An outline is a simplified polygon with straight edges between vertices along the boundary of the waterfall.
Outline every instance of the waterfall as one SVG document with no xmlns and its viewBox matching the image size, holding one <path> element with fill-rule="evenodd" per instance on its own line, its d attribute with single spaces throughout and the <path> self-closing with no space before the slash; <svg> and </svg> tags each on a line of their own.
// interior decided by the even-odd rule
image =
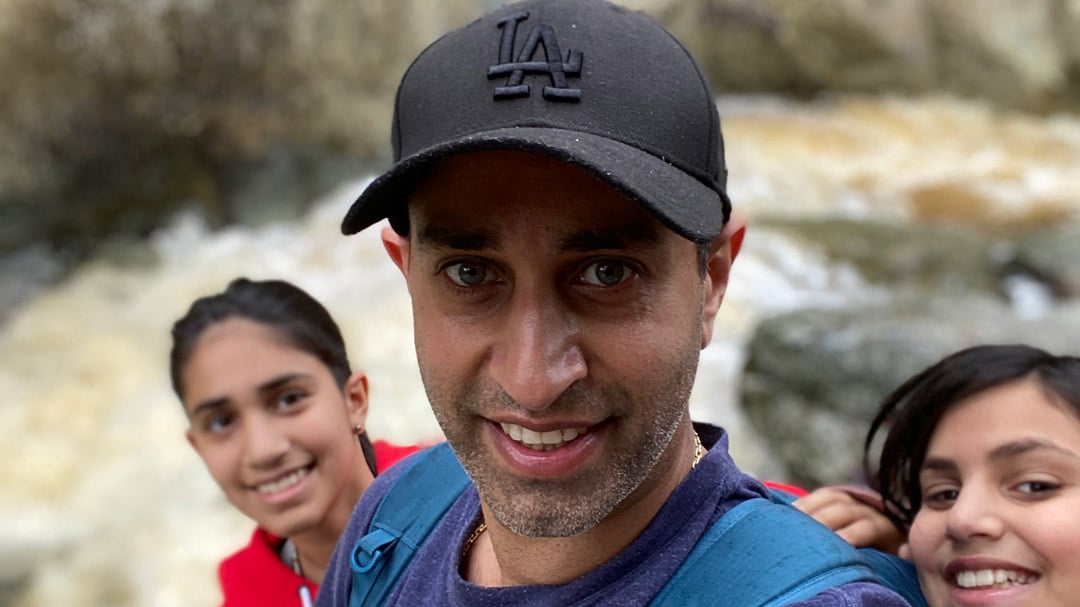
<svg viewBox="0 0 1080 607">
<path fill-rule="evenodd" d="M 212 232 L 194 215 L 178 215 L 124 261 L 92 261 L 13 311 L 0 330 L 0 441 L 10 460 L 0 484 L 0 604 L 41 605 L 181 606 L 217 604 L 215 564 L 245 541 L 252 525 L 229 506 L 182 436 L 187 421 L 167 382 L 168 329 L 196 297 L 220 290 L 235 276 L 291 279 L 324 303 L 342 326 L 354 366 L 365 370 L 371 379 L 370 433 L 403 443 L 434 438 L 439 432 L 421 387 L 412 344 L 411 309 L 402 278 L 381 249 L 377 226 L 351 238 L 339 235 L 339 222 L 366 179 L 342 183 L 297 221 L 256 228 L 234 227 Z M 780 473 L 742 418 L 734 391 L 746 342 L 756 322 L 767 315 L 806 306 L 848 305 L 890 298 L 889 288 L 869 283 L 854 266 L 828 259 L 821 251 L 768 228 L 764 218 L 844 217 L 912 223 L 955 222 L 995 230 L 1013 225 L 1077 219 L 1080 188 L 1080 120 L 1063 116 L 1040 118 L 991 111 L 986 105 L 946 98 L 837 97 L 803 105 L 770 97 L 720 99 L 734 205 L 750 219 L 750 229 L 716 325 L 714 341 L 705 351 L 691 406 L 694 418 L 722 424 L 732 431 L 734 457 L 751 471 L 766 476 Z"/>
</svg>

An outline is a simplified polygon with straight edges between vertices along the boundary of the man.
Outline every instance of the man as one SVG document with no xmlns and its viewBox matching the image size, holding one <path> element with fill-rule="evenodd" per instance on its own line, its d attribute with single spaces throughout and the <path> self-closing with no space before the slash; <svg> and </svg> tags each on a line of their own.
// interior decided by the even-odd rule
<svg viewBox="0 0 1080 607">
<path fill-rule="evenodd" d="M 672 582 L 694 548 L 731 508 L 768 494 L 759 482 L 739 472 L 727 453 L 727 440 L 720 428 L 702 427 L 704 442 L 689 417 L 688 404 L 701 348 L 707 346 L 744 228 L 727 199 L 718 111 L 704 77 L 684 47 L 648 17 L 598 0 L 532 0 L 499 10 L 435 42 L 410 67 L 399 86 L 393 126 L 395 166 L 373 182 L 349 210 L 342 227 L 348 235 L 389 217 L 382 234 L 385 248 L 404 275 L 413 303 L 417 356 L 428 397 L 456 458 L 467 472 L 466 487 L 419 537 L 368 544 L 401 526 L 372 514 L 403 485 L 417 500 L 446 493 L 435 482 L 420 486 L 399 469 L 381 477 L 357 507 L 320 592 L 319 605 L 362 604 L 366 572 L 380 566 L 385 551 L 420 545 L 374 603 L 439 605 L 712 603 L 720 598 Z M 907 605 L 901 597 L 861 577 L 816 592 L 803 605 Z M 739 558 L 705 562 L 713 579 L 735 578 Z M 755 586 L 754 578 L 742 578 L 730 583 Z"/>
</svg>

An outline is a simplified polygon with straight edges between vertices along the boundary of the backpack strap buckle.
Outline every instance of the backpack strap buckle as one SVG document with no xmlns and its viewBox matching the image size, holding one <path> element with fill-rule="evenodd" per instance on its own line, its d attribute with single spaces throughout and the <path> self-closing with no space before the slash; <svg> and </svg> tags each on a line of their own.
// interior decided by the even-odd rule
<svg viewBox="0 0 1080 607">
<path fill-rule="evenodd" d="M 379 565 L 385 555 L 390 552 L 400 537 L 382 528 L 377 528 L 362 537 L 353 548 L 350 558 L 351 567 L 357 573 L 367 573 Z"/>
</svg>

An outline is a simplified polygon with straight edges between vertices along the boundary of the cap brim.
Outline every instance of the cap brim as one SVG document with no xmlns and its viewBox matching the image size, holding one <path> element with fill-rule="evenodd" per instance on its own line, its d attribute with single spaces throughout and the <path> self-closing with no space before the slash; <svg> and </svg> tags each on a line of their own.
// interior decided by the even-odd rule
<svg viewBox="0 0 1080 607">
<path fill-rule="evenodd" d="M 726 195 L 664 160 L 634 147 L 605 137 L 563 129 L 536 127 L 512 127 L 472 134 L 422 150 L 400 161 L 370 184 L 349 209 L 342 223 L 343 234 L 353 234 L 387 217 L 394 204 L 404 204 L 418 180 L 417 176 L 438 161 L 452 155 L 472 151 L 499 149 L 529 151 L 545 154 L 581 167 L 607 182 L 656 216 L 658 220 L 677 233 L 695 242 L 708 242 L 717 236 L 723 228 L 730 205 Z"/>
</svg>

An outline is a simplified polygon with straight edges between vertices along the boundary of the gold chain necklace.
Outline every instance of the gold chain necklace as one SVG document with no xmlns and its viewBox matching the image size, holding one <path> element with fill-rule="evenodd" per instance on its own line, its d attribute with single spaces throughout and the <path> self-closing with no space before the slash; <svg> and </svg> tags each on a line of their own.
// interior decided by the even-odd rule
<svg viewBox="0 0 1080 607">
<path fill-rule="evenodd" d="M 487 529 L 486 522 L 482 521 L 479 524 L 468 537 L 464 543 L 462 550 L 462 558 L 466 555 L 477 540 Z M 697 432 L 694 430 L 695 450 L 694 457 L 692 463 L 692 468 L 696 467 L 706 453 L 706 449 L 703 445 Z"/>
<path fill-rule="evenodd" d="M 469 536 L 464 543 L 461 554 L 463 559 L 467 555 L 472 546 L 480 536 L 486 531 L 487 527 L 486 522 L 482 521 L 480 523 Z"/>
<path fill-rule="evenodd" d="M 692 468 L 696 467 L 706 453 L 706 450 L 703 445 L 697 432 L 694 430 L 695 449 L 694 458 L 692 464 Z"/>
</svg>

